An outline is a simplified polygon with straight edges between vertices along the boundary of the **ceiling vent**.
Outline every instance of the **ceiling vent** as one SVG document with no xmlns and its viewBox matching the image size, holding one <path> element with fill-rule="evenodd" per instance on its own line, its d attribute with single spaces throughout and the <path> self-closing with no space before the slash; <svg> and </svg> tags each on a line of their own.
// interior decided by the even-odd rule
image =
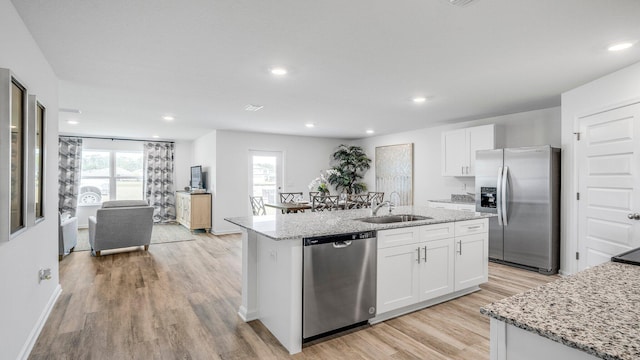
<svg viewBox="0 0 640 360">
<path fill-rule="evenodd" d="M 246 105 L 245 109 L 246 111 L 250 111 L 254 112 L 259 110 L 263 108 L 265 106 L 260 105 L 248 104 L 250 105 Z"/>
<path fill-rule="evenodd" d="M 460 7 L 464 7 L 475 1 L 476 0 L 446 0 L 452 5 L 458 6 Z"/>
</svg>

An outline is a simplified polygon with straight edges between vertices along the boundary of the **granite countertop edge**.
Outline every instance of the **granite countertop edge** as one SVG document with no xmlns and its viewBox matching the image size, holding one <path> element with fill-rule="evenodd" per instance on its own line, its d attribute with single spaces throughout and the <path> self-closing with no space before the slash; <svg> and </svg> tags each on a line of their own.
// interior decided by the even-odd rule
<svg viewBox="0 0 640 360">
<path fill-rule="evenodd" d="M 543 330 L 539 328 L 525 324 L 514 319 L 499 315 L 492 311 L 486 310 L 483 306 L 480 310 L 481 314 L 489 316 L 510 325 L 512 325 L 523 330 L 531 332 L 548 339 L 595 356 L 607 360 L 619 360 L 622 358 L 601 352 L 594 348 L 587 345 L 578 343 L 562 337 L 552 332 Z"/>
<path fill-rule="evenodd" d="M 612 360 L 637 359 L 640 354 L 640 332 L 637 325 L 640 311 L 634 304 L 640 303 L 640 293 L 636 290 L 640 284 L 640 267 L 616 262 L 606 262 L 601 264 L 512 296 L 485 305 L 480 308 L 480 313 L 513 326 L 533 333 L 566 346 L 592 355 L 599 358 Z"/>
<path fill-rule="evenodd" d="M 242 228 L 253 231 L 273 240 L 289 240 L 307 237 L 332 235 L 356 232 L 374 231 L 398 228 L 419 226 L 459 221 L 466 221 L 491 217 L 496 215 L 485 213 L 473 213 L 461 211 L 423 207 L 404 206 L 395 208 L 393 214 L 416 214 L 434 217 L 433 219 L 383 224 L 373 224 L 357 221 L 361 218 L 370 216 L 370 209 L 346 210 L 297 214 L 279 214 L 273 215 L 268 218 L 258 216 L 250 217 L 230 217 L 223 219 Z M 377 215 L 381 217 L 386 215 Z"/>
</svg>

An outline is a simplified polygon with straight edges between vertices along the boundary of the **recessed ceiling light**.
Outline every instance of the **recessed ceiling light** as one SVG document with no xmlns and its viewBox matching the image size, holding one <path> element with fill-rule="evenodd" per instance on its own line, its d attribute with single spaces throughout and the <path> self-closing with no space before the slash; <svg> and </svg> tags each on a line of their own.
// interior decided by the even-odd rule
<svg viewBox="0 0 640 360">
<path fill-rule="evenodd" d="M 273 75 L 277 75 L 280 76 L 285 75 L 288 73 L 287 69 L 281 67 L 271 68 L 271 72 Z"/>
<path fill-rule="evenodd" d="M 79 122 L 75 120 L 68 120 L 67 123 L 71 125 L 75 125 L 79 124 Z"/>
<path fill-rule="evenodd" d="M 159 138 L 159 136 L 157 135 L 152 135 L 152 138 Z"/>
<path fill-rule="evenodd" d="M 374 134 L 374 130 L 369 129 L 365 131 L 367 132 L 365 133 L 370 134 Z"/>
<path fill-rule="evenodd" d="M 18 127 L 15 125 L 11 125 L 10 127 L 11 129 L 15 129 Z"/>
<path fill-rule="evenodd" d="M 421 96 L 417 96 L 419 97 L 415 97 L 411 100 L 415 103 L 424 103 L 427 99 L 428 98 Z"/>
<path fill-rule="evenodd" d="M 622 42 L 624 43 L 619 43 L 609 46 L 608 49 L 610 51 L 619 51 L 627 49 L 633 46 L 634 44 L 631 42 Z"/>
<path fill-rule="evenodd" d="M 245 110 L 248 111 L 252 111 L 254 112 L 259 110 L 263 108 L 264 106 L 261 105 L 249 104 L 245 106 Z"/>
<path fill-rule="evenodd" d="M 175 120 L 174 116 L 168 115 L 166 115 L 162 117 L 162 119 L 167 121 L 171 121 Z"/>
<path fill-rule="evenodd" d="M 304 125 L 308 128 L 314 128 L 315 126 L 315 124 L 313 123 L 307 123 Z"/>
</svg>

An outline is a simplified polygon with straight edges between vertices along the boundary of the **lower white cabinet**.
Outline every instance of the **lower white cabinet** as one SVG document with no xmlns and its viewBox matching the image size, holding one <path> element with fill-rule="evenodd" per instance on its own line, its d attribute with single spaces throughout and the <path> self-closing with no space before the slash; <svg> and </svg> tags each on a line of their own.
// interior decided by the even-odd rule
<svg viewBox="0 0 640 360">
<path fill-rule="evenodd" d="M 453 210 L 457 210 L 471 212 L 475 212 L 475 204 L 470 204 L 450 203 L 440 202 L 434 201 L 430 201 L 428 205 L 432 208 L 437 208 Z"/>
<path fill-rule="evenodd" d="M 488 233 L 485 226 L 478 228 L 478 224 L 487 224 L 487 218 L 454 223 L 445 223 L 409 228 L 385 230 L 378 231 L 377 313 L 380 314 L 475 286 L 488 281 Z M 465 234 L 459 237 L 455 236 L 455 230 Z"/>
<path fill-rule="evenodd" d="M 488 281 L 488 233 L 477 233 L 477 234 L 455 237 L 455 285 L 454 290 L 456 291 L 475 286 Z"/>
</svg>

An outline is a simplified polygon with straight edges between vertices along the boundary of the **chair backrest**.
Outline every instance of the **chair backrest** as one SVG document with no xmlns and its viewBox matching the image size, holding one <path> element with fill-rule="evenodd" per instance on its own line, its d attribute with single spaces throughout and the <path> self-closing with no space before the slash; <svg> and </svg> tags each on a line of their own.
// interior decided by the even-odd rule
<svg viewBox="0 0 640 360">
<path fill-rule="evenodd" d="M 349 194 L 347 201 L 347 208 L 351 209 L 355 209 L 366 208 L 370 207 L 369 196 L 368 194 Z"/>
<path fill-rule="evenodd" d="M 312 211 L 336 210 L 339 209 L 339 195 L 317 195 L 312 198 Z"/>
<path fill-rule="evenodd" d="M 262 215 L 266 215 L 266 210 L 264 206 L 264 201 L 262 196 L 250 196 L 250 201 L 252 209 L 253 215 L 256 216 Z"/>
<path fill-rule="evenodd" d="M 313 202 L 313 197 L 320 194 L 320 192 L 318 191 L 310 191 L 309 194 L 309 201 L 312 202 Z"/>
<path fill-rule="evenodd" d="M 368 200 L 369 204 L 372 204 L 373 201 L 378 204 L 383 202 L 384 200 L 384 192 L 368 192 Z"/>
<path fill-rule="evenodd" d="M 281 192 L 279 193 L 280 197 L 280 202 L 283 203 L 289 203 L 294 202 L 297 197 L 302 197 L 303 193 L 301 192 Z"/>
<path fill-rule="evenodd" d="M 153 218 L 154 208 L 148 205 L 144 202 L 139 206 L 133 205 L 124 201 L 112 201 L 111 204 L 103 203 L 103 208 L 96 210 L 96 225 L 94 243 L 91 244 L 94 250 L 102 250 L 133 246 L 149 245 L 153 226 Z"/>
</svg>

